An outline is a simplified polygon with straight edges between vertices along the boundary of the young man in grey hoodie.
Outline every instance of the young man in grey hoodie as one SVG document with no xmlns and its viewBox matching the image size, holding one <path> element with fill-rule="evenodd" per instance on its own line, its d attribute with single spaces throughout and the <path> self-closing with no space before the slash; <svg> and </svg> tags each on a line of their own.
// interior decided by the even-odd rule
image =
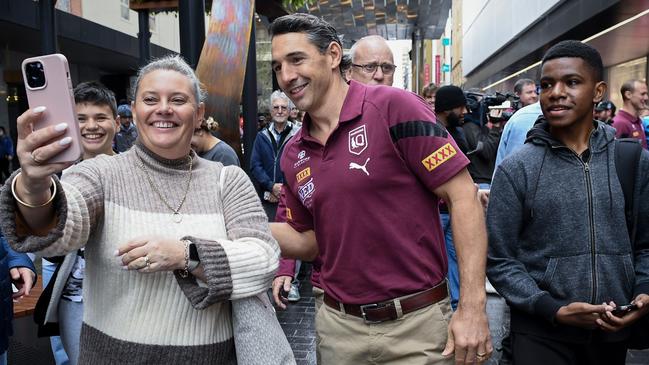
<svg viewBox="0 0 649 365">
<path fill-rule="evenodd" d="M 628 326 L 649 312 L 649 204 L 649 154 L 643 150 L 636 176 L 634 197 L 639 206 L 636 243 L 630 243 L 625 217 L 625 201 L 615 168 L 615 129 L 593 120 L 593 105 L 601 100 L 606 88 L 602 78 L 603 68 L 600 55 L 594 48 L 577 41 L 563 41 L 549 49 L 542 60 L 540 101 L 543 113 L 529 133 L 526 143 L 521 149 L 504 160 L 494 175 L 487 217 L 489 234 L 488 275 L 490 281 L 511 307 L 511 337 L 514 364 L 625 364 L 626 349 L 625 341 L 629 335 Z M 622 314 L 613 312 L 615 305 L 636 304 L 636 309 Z"/>
</svg>

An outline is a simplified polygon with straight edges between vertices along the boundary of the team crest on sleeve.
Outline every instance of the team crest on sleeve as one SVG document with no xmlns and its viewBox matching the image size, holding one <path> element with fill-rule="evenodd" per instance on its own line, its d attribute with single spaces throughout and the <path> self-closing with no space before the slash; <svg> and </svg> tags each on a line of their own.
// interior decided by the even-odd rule
<svg viewBox="0 0 649 365">
<path fill-rule="evenodd" d="M 447 143 L 441 147 L 421 161 L 422 163 L 429 172 L 433 170 L 457 154 L 456 149 L 449 143 Z"/>
<path fill-rule="evenodd" d="M 359 155 L 367 149 L 368 143 L 367 135 L 366 130 L 366 125 L 361 126 L 356 128 L 349 132 L 349 152 L 356 155 Z"/>
</svg>

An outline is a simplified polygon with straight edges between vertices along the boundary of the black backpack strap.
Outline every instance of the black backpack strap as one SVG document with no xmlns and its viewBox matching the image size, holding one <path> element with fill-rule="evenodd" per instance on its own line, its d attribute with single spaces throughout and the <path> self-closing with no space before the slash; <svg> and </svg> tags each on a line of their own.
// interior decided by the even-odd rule
<svg viewBox="0 0 649 365">
<path fill-rule="evenodd" d="M 637 216 L 638 211 L 634 200 L 634 195 L 635 183 L 642 147 L 638 140 L 634 138 L 624 138 L 615 140 L 615 162 L 618 178 L 622 188 L 625 202 L 625 216 L 632 245 L 635 243 Z"/>
</svg>

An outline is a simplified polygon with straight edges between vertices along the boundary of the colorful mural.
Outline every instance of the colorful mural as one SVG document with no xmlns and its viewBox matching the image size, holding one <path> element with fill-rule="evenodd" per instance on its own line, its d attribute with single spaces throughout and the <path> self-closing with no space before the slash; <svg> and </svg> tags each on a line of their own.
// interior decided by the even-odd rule
<svg viewBox="0 0 649 365">
<path fill-rule="evenodd" d="M 196 71 L 199 78 L 208 93 L 206 101 L 206 118 L 212 116 L 220 125 L 220 136 L 237 151 L 240 151 L 239 116 L 241 96 L 242 92 L 254 9 L 253 0 L 220 0 L 212 2 L 211 13 L 208 31 Z"/>
</svg>

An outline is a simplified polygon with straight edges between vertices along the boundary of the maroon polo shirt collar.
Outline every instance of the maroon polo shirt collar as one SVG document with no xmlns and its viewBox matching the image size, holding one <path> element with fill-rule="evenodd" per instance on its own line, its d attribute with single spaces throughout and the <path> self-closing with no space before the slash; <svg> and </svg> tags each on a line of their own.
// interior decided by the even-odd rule
<svg viewBox="0 0 649 365">
<path fill-rule="evenodd" d="M 345 123 L 355 119 L 362 115 L 363 105 L 366 89 L 365 85 L 352 80 L 349 83 L 349 88 L 347 92 L 339 118 L 339 123 Z M 309 114 L 306 113 L 303 120 L 303 125 L 300 132 L 298 140 L 295 142 L 300 142 L 303 140 L 317 142 L 315 139 L 310 136 L 309 132 L 312 121 Z"/>
</svg>

